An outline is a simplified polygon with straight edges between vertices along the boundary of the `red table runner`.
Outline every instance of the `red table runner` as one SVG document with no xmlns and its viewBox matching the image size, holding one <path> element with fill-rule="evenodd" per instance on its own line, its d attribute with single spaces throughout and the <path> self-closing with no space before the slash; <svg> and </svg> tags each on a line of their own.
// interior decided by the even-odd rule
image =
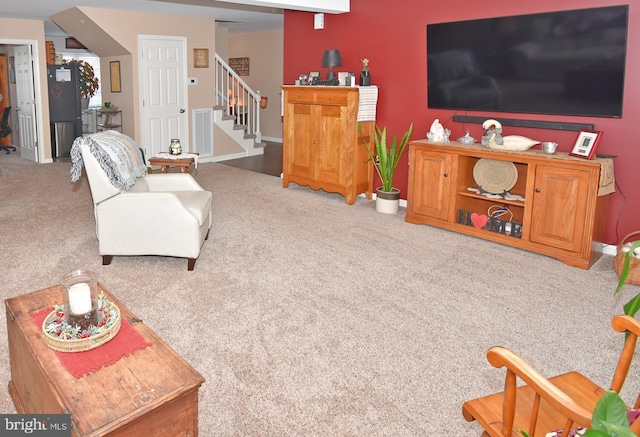
<svg viewBox="0 0 640 437">
<path fill-rule="evenodd" d="M 94 373 L 100 369 L 114 364 L 122 358 L 130 355 L 150 345 L 129 323 L 126 319 L 122 319 L 119 331 L 114 338 L 102 345 L 91 350 L 79 352 L 66 352 L 54 351 L 61 363 L 74 377 L 79 378 Z M 31 314 L 32 319 L 40 330 L 46 317 L 52 312 L 54 308 L 50 307 Z"/>
</svg>

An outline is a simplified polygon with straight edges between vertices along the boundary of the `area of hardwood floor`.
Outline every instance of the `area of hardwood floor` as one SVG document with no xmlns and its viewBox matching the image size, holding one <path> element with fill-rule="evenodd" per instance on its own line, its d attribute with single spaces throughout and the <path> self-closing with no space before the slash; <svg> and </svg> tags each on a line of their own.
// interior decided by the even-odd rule
<svg viewBox="0 0 640 437">
<path fill-rule="evenodd" d="M 221 164 L 265 174 L 280 177 L 282 173 L 282 144 L 273 142 L 265 142 L 266 144 L 263 155 L 249 157 L 219 162 Z"/>
</svg>

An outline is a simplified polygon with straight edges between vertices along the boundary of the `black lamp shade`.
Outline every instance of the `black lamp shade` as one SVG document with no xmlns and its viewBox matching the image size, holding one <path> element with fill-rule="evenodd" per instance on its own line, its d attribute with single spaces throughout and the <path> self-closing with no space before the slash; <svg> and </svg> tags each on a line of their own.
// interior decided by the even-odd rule
<svg viewBox="0 0 640 437">
<path fill-rule="evenodd" d="M 322 63 L 322 67 L 328 67 L 330 68 L 336 66 L 341 66 L 342 62 L 340 52 L 341 51 L 334 49 L 324 51 Z"/>
</svg>

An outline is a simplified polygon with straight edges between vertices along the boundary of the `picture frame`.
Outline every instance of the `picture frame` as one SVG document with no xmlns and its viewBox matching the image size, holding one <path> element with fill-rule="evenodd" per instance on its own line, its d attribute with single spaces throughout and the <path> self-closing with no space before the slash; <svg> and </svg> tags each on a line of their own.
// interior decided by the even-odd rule
<svg viewBox="0 0 640 437">
<path fill-rule="evenodd" d="M 309 73 L 307 85 L 313 85 L 320 77 L 320 72 L 318 71 L 312 71 Z"/>
<path fill-rule="evenodd" d="M 232 70 L 239 76 L 250 76 L 250 57 L 238 57 L 236 58 L 229 58 L 228 63 Z"/>
<path fill-rule="evenodd" d="M 122 92 L 121 87 L 120 61 L 110 61 L 110 78 L 111 92 L 118 93 Z"/>
<path fill-rule="evenodd" d="M 595 155 L 602 138 L 603 134 L 601 131 L 584 130 L 580 130 L 573 147 L 569 155 L 591 160 Z"/>
<path fill-rule="evenodd" d="M 194 48 L 193 51 L 194 64 L 194 68 L 209 68 L 209 48 Z"/>
<path fill-rule="evenodd" d="M 347 78 L 349 77 L 349 73 L 347 72 L 338 72 L 338 81 L 340 86 L 347 86 L 351 84 L 347 84 Z"/>
</svg>

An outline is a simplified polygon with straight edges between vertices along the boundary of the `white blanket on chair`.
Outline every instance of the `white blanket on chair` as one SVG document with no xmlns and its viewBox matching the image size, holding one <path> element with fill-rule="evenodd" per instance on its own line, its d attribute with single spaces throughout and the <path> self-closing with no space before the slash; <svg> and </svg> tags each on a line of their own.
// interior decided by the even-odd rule
<svg viewBox="0 0 640 437">
<path fill-rule="evenodd" d="M 105 131 L 90 135 L 76 138 L 71 150 L 72 167 L 70 171 L 72 182 L 76 182 L 80 177 L 83 165 L 82 156 L 80 150 L 81 145 L 87 145 L 89 149 L 107 175 L 112 185 L 121 190 L 128 190 L 135 182 L 137 178 L 145 176 L 147 172 L 147 168 L 143 160 L 141 152 L 133 139 L 117 131 Z"/>
</svg>

